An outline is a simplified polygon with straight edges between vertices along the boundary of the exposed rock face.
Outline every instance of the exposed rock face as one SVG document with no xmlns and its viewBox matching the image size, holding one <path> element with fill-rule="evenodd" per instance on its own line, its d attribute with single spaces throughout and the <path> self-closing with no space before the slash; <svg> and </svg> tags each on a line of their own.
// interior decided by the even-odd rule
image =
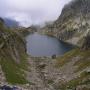
<svg viewBox="0 0 90 90">
<path fill-rule="evenodd" d="M 56 23 L 57 33 L 59 30 L 59 34 L 58 32 L 56 36 L 60 39 L 63 40 L 64 40 L 68 42 L 69 42 L 80 45 L 80 41 L 84 39 L 83 38 L 87 36 L 88 35 L 90 31 L 90 26 L 89 28 L 90 22 L 90 1 L 86 0 L 74 0 L 74 1 L 67 5 L 66 5 L 62 11 L 62 13 L 58 20 L 54 23 Z"/>
<path fill-rule="evenodd" d="M 0 64 L 2 71 L 4 74 L 7 80 L 5 80 L 11 83 L 15 83 L 13 82 L 17 83 L 18 78 L 21 77 L 22 77 L 21 79 L 21 80 L 23 83 L 22 79 L 23 78 L 23 81 L 24 79 L 23 77 L 20 72 L 20 69 L 22 69 L 20 66 L 23 61 L 25 58 L 24 58 L 26 54 L 26 48 L 25 50 L 26 46 L 25 48 L 25 42 L 22 36 L 15 30 L 11 30 L 5 26 L 3 19 L 0 19 Z M 0 76 L 2 79 L 3 77 L 0 75 Z M 20 73 L 20 77 L 19 74 L 19 72 Z M 14 78 L 12 79 L 9 78 Z"/>
<path fill-rule="evenodd" d="M 86 35 L 90 36 L 90 1 L 88 0 L 73 0 L 72 2 L 68 4 L 64 7 L 60 16 L 52 25 L 47 26 L 43 28 L 46 33 L 49 33 L 53 35 L 61 40 L 66 41 L 64 42 L 68 42 L 75 45 L 82 46 L 84 42 L 84 38 L 88 36 Z M 90 39 L 88 39 L 88 42 L 90 42 Z"/>
<path fill-rule="evenodd" d="M 19 62 L 20 58 L 20 54 L 23 53 L 25 53 L 25 41 L 24 40 L 18 33 L 7 29 L 6 27 L 2 26 L 4 24 L 2 20 L 0 20 L 0 22 L 2 22 L 0 25 L 1 25 L 0 30 L 0 52 L 1 50 L 0 55 L 4 56 L 2 55 L 3 53 L 1 52 L 5 51 L 7 53 L 6 56 L 7 54 L 11 56 L 11 58 L 15 60 L 17 62 Z"/>
<path fill-rule="evenodd" d="M 84 42 L 82 47 L 83 49 L 87 49 L 90 48 L 90 35 L 87 35 L 84 40 Z"/>
<path fill-rule="evenodd" d="M 6 82 L 5 77 L 1 68 L 1 65 L 0 68 L 0 84 L 2 84 Z"/>
</svg>

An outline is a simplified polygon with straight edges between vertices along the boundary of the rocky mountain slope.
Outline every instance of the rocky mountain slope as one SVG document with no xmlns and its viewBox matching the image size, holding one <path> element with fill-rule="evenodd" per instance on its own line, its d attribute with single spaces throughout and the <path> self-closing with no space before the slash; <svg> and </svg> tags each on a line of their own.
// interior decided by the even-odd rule
<svg viewBox="0 0 90 90">
<path fill-rule="evenodd" d="M 57 84 L 57 88 L 53 89 L 56 90 L 88 90 L 90 89 L 89 85 L 90 87 L 90 1 L 88 0 L 73 0 L 72 2 L 68 4 L 64 7 L 60 16 L 52 25 L 47 25 L 47 26 L 42 28 L 39 32 L 45 34 L 49 35 L 54 36 L 59 39 L 65 42 L 67 42 L 74 45 L 79 46 L 79 48 L 76 48 L 62 56 L 56 58 L 54 63 L 56 62 L 54 69 L 57 68 L 60 72 L 60 74 L 57 76 L 56 74 L 54 75 L 58 77 L 61 79 L 56 79 L 58 83 Z M 50 81 L 54 82 L 56 81 L 52 81 L 53 79 Z M 54 86 L 53 83 L 52 85 Z M 53 90 L 52 88 L 51 90 Z"/>
<path fill-rule="evenodd" d="M 3 77 L 0 75 L 1 78 L 3 78 L 5 75 L 6 78 L 7 79 L 3 81 L 3 79 L 1 80 L 0 78 L 0 84 L 1 84 L 5 81 L 5 82 L 14 83 L 25 83 L 27 82 L 22 74 L 24 74 L 24 72 L 22 70 L 26 68 L 25 64 L 26 62 L 26 55 L 25 50 L 26 52 L 25 47 L 25 42 L 21 35 L 17 32 L 13 30 L 11 30 L 5 26 L 5 24 L 3 20 L 3 19 L 0 18 L 0 67 L 4 73 L 5 74 L 1 74 L 4 75 Z"/>
<path fill-rule="evenodd" d="M 0 21 L 0 85 L 4 85 L 9 84 L 18 85 L 16 86 L 21 88 L 17 90 L 63 90 L 90 90 L 90 26 L 90 17 L 89 12 L 90 6 L 90 1 L 88 0 L 75 0 L 69 4 L 66 5 L 63 10 L 61 15 L 60 16 L 57 21 L 55 21 L 52 25 L 50 24 L 43 28 L 43 33 L 45 34 L 52 35 L 61 40 L 65 42 L 68 42 L 81 47 L 77 48 L 77 47 L 63 55 L 64 56 L 59 56 L 53 59 L 54 58 L 48 57 L 33 57 L 29 56 L 28 59 L 25 52 L 25 42 L 23 38 L 22 39 L 22 35 L 24 32 L 26 33 L 23 28 L 23 31 L 16 31 L 9 30 L 4 24 L 4 22 L 1 18 Z M 30 30 L 30 28 L 26 28 L 29 30 Z M 84 1 L 86 2 L 81 2 Z"/>
<path fill-rule="evenodd" d="M 8 18 L 3 18 L 5 22 L 6 26 L 14 28 L 12 27 L 18 27 L 19 25 L 20 24 L 16 21 Z"/>
<path fill-rule="evenodd" d="M 68 4 L 64 7 L 60 16 L 52 25 L 49 25 L 43 28 L 43 31 L 45 31 L 45 33 L 50 34 L 56 37 L 61 40 L 66 41 L 64 42 L 68 42 L 75 45 L 82 46 L 84 42 L 87 37 L 89 38 L 90 35 L 90 1 L 88 0 L 72 0 L 72 2 Z M 90 48 L 90 45 L 88 45 L 89 46 Z M 90 40 L 90 39 L 87 39 L 89 40 Z M 87 41 L 89 42 L 90 42 L 90 41 Z"/>
</svg>

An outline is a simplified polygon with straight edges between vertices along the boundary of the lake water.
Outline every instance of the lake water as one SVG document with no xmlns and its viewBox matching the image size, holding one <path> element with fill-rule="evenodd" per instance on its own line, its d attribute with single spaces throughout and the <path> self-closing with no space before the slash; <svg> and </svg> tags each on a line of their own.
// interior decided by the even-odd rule
<svg viewBox="0 0 90 90">
<path fill-rule="evenodd" d="M 73 47 L 73 46 L 62 42 L 54 37 L 52 37 L 45 35 L 41 35 L 37 33 L 33 33 L 35 34 L 31 34 L 26 37 L 27 45 L 27 53 L 30 55 L 39 57 L 37 56 L 47 56 L 58 55 L 62 55 L 66 52 L 72 49 Z"/>
</svg>

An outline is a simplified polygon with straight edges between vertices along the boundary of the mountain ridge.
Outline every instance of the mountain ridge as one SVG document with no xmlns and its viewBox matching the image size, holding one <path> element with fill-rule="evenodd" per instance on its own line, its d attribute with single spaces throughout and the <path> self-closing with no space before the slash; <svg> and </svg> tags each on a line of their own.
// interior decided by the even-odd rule
<svg viewBox="0 0 90 90">
<path fill-rule="evenodd" d="M 66 5 L 63 9 L 61 14 L 57 20 L 51 25 L 49 25 L 41 29 L 42 31 L 40 32 L 43 32 L 47 34 L 52 34 L 50 35 L 54 36 L 59 39 L 72 44 L 82 47 L 84 43 L 85 46 L 84 42 L 87 36 L 89 37 L 90 35 L 90 26 L 89 28 L 90 22 L 90 8 L 89 4 L 90 6 L 90 1 L 86 0 L 73 0 L 73 1 Z M 90 45 L 88 45 L 89 46 L 90 48 Z"/>
</svg>

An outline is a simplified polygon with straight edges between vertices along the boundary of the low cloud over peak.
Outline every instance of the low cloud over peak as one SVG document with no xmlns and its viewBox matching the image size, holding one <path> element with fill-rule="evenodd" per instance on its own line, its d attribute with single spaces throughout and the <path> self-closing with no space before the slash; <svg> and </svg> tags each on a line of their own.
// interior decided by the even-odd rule
<svg viewBox="0 0 90 90">
<path fill-rule="evenodd" d="M 1 8 L 0 12 L 0 16 L 3 17 L 10 18 L 15 20 L 19 22 L 20 24 L 21 25 L 26 26 L 26 27 L 31 25 L 34 24 L 39 24 L 43 23 L 42 24 L 46 22 L 56 20 L 60 14 L 62 9 L 65 4 L 66 4 L 70 1 L 72 0 L 0 0 L 0 10 Z"/>
</svg>

